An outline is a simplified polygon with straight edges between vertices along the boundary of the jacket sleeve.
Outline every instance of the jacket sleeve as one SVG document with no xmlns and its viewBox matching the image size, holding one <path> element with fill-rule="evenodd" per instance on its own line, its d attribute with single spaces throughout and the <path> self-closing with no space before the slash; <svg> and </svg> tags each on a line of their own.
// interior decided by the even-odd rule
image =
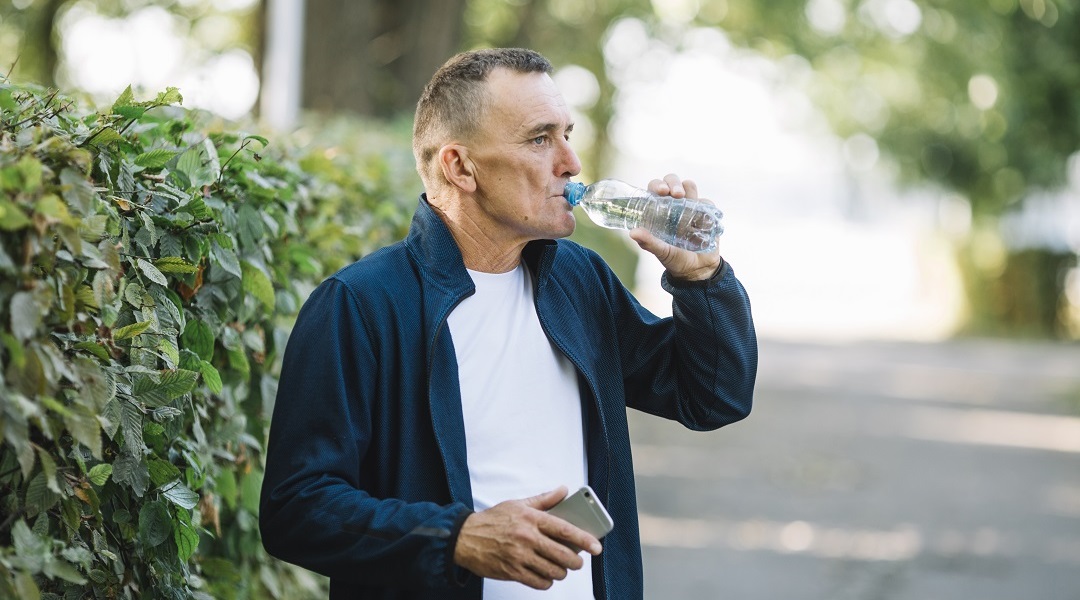
<svg viewBox="0 0 1080 600">
<path fill-rule="evenodd" d="M 372 432 L 369 404 L 375 396 L 375 353 L 355 298 L 344 284 L 331 278 L 316 289 L 301 310 L 286 349 L 269 435 L 259 518 L 263 544 L 271 555 L 335 579 L 404 588 L 431 588 L 462 584 L 466 573 L 451 561 L 457 535 L 470 510 L 463 504 L 442 505 L 374 497 L 361 487 L 361 473 Z"/>
<path fill-rule="evenodd" d="M 677 421 L 694 430 L 712 430 L 745 418 L 751 410 L 757 367 L 757 341 L 747 293 L 726 261 L 710 280 L 695 282 L 678 281 L 665 272 L 661 284 L 673 297 L 673 318 L 657 320 L 632 298 L 615 298 L 616 321 L 619 325 L 619 341 L 628 406 L 652 414 Z M 621 285 L 616 293 L 629 295 Z"/>
</svg>

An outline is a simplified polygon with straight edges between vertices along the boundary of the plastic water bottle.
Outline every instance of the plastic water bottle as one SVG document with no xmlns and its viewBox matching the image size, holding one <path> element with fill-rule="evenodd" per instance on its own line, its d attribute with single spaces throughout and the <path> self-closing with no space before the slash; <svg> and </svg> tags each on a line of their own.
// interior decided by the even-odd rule
<svg viewBox="0 0 1080 600">
<path fill-rule="evenodd" d="M 717 239 L 723 233 L 722 212 L 713 205 L 689 199 L 660 196 L 617 180 L 605 179 L 589 185 L 571 181 L 565 186 L 564 195 L 572 206 L 581 205 L 592 221 L 603 227 L 628 230 L 638 227 L 645 228 L 658 238 L 676 247 L 697 252 L 715 252 Z"/>
</svg>

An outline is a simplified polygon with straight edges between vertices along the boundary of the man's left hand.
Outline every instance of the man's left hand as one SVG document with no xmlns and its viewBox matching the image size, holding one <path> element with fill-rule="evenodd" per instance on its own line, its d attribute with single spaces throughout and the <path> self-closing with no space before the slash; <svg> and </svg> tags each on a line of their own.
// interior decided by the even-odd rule
<svg viewBox="0 0 1080 600">
<path fill-rule="evenodd" d="M 707 280 L 713 276 L 723 262 L 718 252 L 706 253 L 699 253 L 681 249 L 661 241 L 644 228 L 636 228 L 630 231 L 630 237 L 643 249 L 656 256 L 672 277 L 685 281 Z M 681 180 L 676 174 L 668 174 L 662 180 L 658 179 L 651 181 L 648 186 L 649 191 L 662 196 L 669 195 L 675 198 L 684 198 L 694 199 L 699 202 L 709 202 L 699 198 L 696 184 L 690 180 Z"/>
</svg>

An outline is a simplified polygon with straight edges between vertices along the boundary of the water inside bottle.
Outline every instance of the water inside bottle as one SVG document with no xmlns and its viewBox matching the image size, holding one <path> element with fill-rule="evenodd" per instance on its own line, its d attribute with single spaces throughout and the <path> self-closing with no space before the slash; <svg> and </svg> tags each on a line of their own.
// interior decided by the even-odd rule
<svg viewBox="0 0 1080 600">
<path fill-rule="evenodd" d="M 583 203 L 584 210 L 595 223 L 604 227 L 619 229 L 631 229 L 641 226 L 649 230 L 660 239 L 677 247 L 697 252 L 709 252 L 715 250 L 716 239 L 723 230 L 718 215 L 713 215 L 710 210 L 719 213 L 718 209 L 702 207 L 700 211 L 688 207 L 686 200 L 664 197 L 657 203 L 641 197 L 612 197 L 601 203 Z M 700 203 L 690 202 L 691 207 Z"/>
</svg>

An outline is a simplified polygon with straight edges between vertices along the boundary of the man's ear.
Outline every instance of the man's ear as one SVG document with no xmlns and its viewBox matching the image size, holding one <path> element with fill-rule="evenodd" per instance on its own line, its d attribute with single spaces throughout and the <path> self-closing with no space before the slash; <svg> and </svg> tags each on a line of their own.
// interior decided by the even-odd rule
<svg viewBox="0 0 1080 600">
<path fill-rule="evenodd" d="M 475 192 L 477 188 L 474 165 L 469 156 L 467 147 L 457 144 L 447 144 L 440 149 L 437 156 L 439 165 L 445 179 L 452 185 L 468 193 Z"/>
</svg>

